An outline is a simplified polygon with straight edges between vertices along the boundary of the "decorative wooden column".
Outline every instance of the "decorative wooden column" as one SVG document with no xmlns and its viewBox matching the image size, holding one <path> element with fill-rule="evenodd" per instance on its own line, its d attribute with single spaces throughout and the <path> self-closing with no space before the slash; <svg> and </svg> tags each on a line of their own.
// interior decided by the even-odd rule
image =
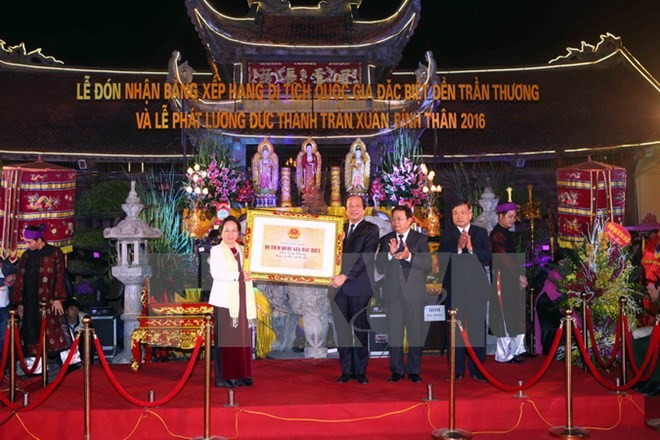
<svg viewBox="0 0 660 440">
<path fill-rule="evenodd" d="M 281 196 L 280 207 L 292 207 L 291 196 L 291 167 L 281 167 L 281 177 L 280 181 L 281 187 Z"/>
<path fill-rule="evenodd" d="M 341 182 L 340 174 L 342 169 L 338 166 L 331 166 L 331 186 L 330 207 L 338 207 L 342 206 L 341 197 L 341 188 L 340 190 Z"/>
</svg>

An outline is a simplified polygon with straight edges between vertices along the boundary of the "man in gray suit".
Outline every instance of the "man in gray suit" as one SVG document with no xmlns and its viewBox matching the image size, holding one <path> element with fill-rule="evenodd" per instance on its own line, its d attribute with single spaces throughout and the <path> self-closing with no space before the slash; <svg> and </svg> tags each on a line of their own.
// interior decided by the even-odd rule
<svg viewBox="0 0 660 440">
<path fill-rule="evenodd" d="M 390 382 L 397 382 L 407 376 L 412 382 L 421 382 L 421 356 L 429 325 L 424 322 L 424 308 L 428 294 L 426 288 L 426 275 L 431 271 L 432 261 L 429 251 L 427 236 L 411 229 L 413 218 L 412 210 L 406 206 L 399 205 L 392 210 L 392 220 L 393 232 L 386 235 L 380 240 L 380 248 L 376 263 L 377 270 L 385 276 L 383 293 L 388 323 L 388 340 L 390 355 Z M 403 349 L 404 328 L 407 334 L 408 346 L 407 362 L 405 362 Z"/>
</svg>

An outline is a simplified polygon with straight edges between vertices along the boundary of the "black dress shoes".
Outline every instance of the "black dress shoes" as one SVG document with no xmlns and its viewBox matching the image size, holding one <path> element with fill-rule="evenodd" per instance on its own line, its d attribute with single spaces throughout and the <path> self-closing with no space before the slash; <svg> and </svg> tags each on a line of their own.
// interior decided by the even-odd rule
<svg viewBox="0 0 660 440">
<path fill-rule="evenodd" d="M 638 381 L 636 385 L 632 387 L 632 389 L 638 391 L 643 392 L 644 389 L 646 385 L 646 382 Z"/>
<path fill-rule="evenodd" d="M 239 381 L 241 386 L 252 386 L 253 384 L 253 379 L 251 378 L 245 378 L 240 380 Z"/>
<path fill-rule="evenodd" d="M 455 381 L 458 381 L 464 378 L 464 374 L 455 374 Z M 449 381 L 451 380 L 451 376 L 447 376 L 446 380 Z"/>
<path fill-rule="evenodd" d="M 338 377 L 337 382 L 341 383 L 345 383 L 349 381 L 352 377 L 352 375 L 348 374 L 342 374 L 342 375 Z"/>
<path fill-rule="evenodd" d="M 422 381 L 422 379 L 420 375 L 418 374 L 409 374 L 408 376 L 409 380 L 415 383 L 423 382 Z"/>
<path fill-rule="evenodd" d="M 388 380 L 388 382 L 397 382 L 405 377 L 406 376 L 397 373 L 393 373 Z"/>
<path fill-rule="evenodd" d="M 221 379 L 220 380 L 216 380 L 215 383 L 216 387 L 234 388 L 235 386 L 234 381 L 230 381 Z"/>
<path fill-rule="evenodd" d="M 509 363 L 522 363 L 525 361 L 519 357 L 514 357 L 510 360 L 506 362 Z"/>
<path fill-rule="evenodd" d="M 368 384 L 368 379 L 365 374 L 361 374 L 356 376 L 357 382 L 360 384 Z"/>
<path fill-rule="evenodd" d="M 484 376 L 479 372 L 476 372 L 470 376 L 475 380 L 482 382 L 485 382 L 486 380 Z"/>
<path fill-rule="evenodd" d="M 652 397 L 660 395 L 660 383 L 655 382 L 653 381 L 649 381 L 645 386 L 643 390 L 642 391 L 643 395 L 647 397 Z"/>
</svg>

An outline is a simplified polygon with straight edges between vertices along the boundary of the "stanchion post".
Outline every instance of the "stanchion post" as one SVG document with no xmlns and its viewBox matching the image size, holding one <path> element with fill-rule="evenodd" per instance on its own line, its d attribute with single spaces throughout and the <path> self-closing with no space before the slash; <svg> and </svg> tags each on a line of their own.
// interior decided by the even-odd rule
<svg viewBox="0 0 660 440">
<path fill-rule="evenodd" d="M 588 300 L 589 294 L 585 292 L 580 293 L 581 303 L 581 308 L 582 330 L 582 337 L 585 350 L 588 354 L 589 341 L 588 337 L 587 318 L 587 314 Z M 583 370 L 588 371 L 587 363 L 588 359 L 583 359 Z"/>
<path fill-rule="evenodd" d="M 432 433 L 432 439 L 471 439 L 473 434 L 469 431 L 455 428 L 455 403 L 456 359 L 455 353 L 456 347 L 456 327 L 457 323 L 456 319 L 457 309 L 450 309 L 448 313 L 450 318 L 449 351 L 449 394 L 448 409 L 449 427 L 435 430 Z"/>
<path fill-rule="evenodd" d="M 573 314 L 573 310 L 567 309 L 565 312 L 564 325 L 565 323 L 565 356 L 564 360 L 565 364 L 566 386 L 566 426 L 557 426 L 550 428 L 549 433 L 553 436 L 567 438 L 582 438 L 590 436 L 589 430 L 573 426 L 572 395 L 572 326 L 574 322 Z"/>
<path fill-rule="evenodd" d="M 535 291 L 534 287 L 529 287 L 527 300 L 529 305 L 528 309 L 529 311 L 529 315 L 527 319 L 528 326 L 526 334 L 527 345 L 529 349 L 528 353 L 533 356 L 536 352 L 535 339 L 535 322 L 536 318 L 535 305 Z"/>
<path fill-rule="evenodd" d="M 212 343 L 211 338 L 211 325 L 212 315 L 207 313 L 204 317 L 205 345 L 205 366 L 204 373 L 205 377 L 204 390 L 204 438 L 206 439 L 210 438 L 210 414 L 211 392 L 211 347 Z"/>
<path fill-rule="evenodd" d="M 527 185 L 528 193 L 528 201 L 521 208 L 522 217 L 529 221 L 530 231 L 530 254 L 531 272 L 532 276 L 536 273 L 537 265 L 536 254 L 535 231 L 535 220 L 542 219 L 540 203 L 533 200 L 533 184 Z M 529 353 L 531 354 L 535 353 L 534 348 L 534 336 L 533 332 L 534 324 L 534 291 L 530 288 L 530 294 L 528 297 L 529 322 L 531 323 L 531 327 L 527 333 L 529 342 L 527 344 L 530 348 Z M 511 196 L 509 191 L 509 200 L 511 200 Z"/>
<path fill-rule="evenodd" d="M 524 393 L 524 389 L 522 389 L 523 383 L 524 385 L 524 381 L 518 381 L 518 386 L 521 387 L 521 389 L 512 397 L 521 399 L 524 398 L 528 398 L 528 396 Z"/>
<path fill-rule="evenodd" d="M 621 384 L 624 385 L 627 383 L 627 341 L 626 334 L 627 330 L 626 328 L 625 311 L 627 304 L 627 298 L 621 296 L 619 300 L 620 306 L 620 318 L 621 350 Z"/>
<path fill-rule="evenodd" d="M 83 363 L 84 385 L 84 439 L 86 440 L 91 439 L 91 338 L 92 334 L 91 328 L 91 319 L 89 316 L 85 316 L 82 321 L 83 327 L 82 337 L 83 347 Z"/>
<path fill-rule="evenodd" d="M 15 402 L 16 386 L 16 346 L 15 341 L 17 324 L 16 315 L 16 310 L 12 309 L 9 313 L 9 322 L 10 328 L 9 339 L 10 337 L 9 354 L 10 371 L 9 380 L 9 399 L 12 403 Z"/>
<path fill-rule="evenodd" d="M 42 373 L 42 383 L 43 387 L 46 387 L 48 383 L 47 358 L 48 351 L 47 342 L 47 331 L 43 334 L 42 345 L 41 361 Z M 41 301 L 40 304 L 41 317 L 42 321 L 47 320 L 47 305 L 45 301 Z"/>
</svg>

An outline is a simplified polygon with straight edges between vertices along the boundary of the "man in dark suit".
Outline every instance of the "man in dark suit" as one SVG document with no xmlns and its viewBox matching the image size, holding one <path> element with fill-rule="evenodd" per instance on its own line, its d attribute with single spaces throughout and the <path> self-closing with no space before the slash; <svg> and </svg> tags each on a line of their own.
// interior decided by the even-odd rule
<svg viewBox="0 0 660 440">
<path fill-rule="evenodd" d="M 412 382 L 421 382 L 421 361 L 422 351 L 429 325 L 424 322 L 424 308 L 428 294 L 426 288 L 426 276 L 431 270 L 432 262 L 426 236 L 411 229 L 413 214 L 409 206 L 395 206 L 392 212 L 392 223 L 393 231 L 382 238 L 376 264 L 378 272 L 384 274 L 384 295 L 388 324 L 388 342 L 390 354 L 390 367 L 391 373 L 390 382 L 397 382 L 407 375 Z M 408 346 L 408 357 L 405 363 L 403 350 L 404 328 L 407 334 Z"/>
<path fill-rule="evenodd" d="M 441 254 L 441 261 L 448 261 L 448 266 L 444 277 L 443 286 L 446 290 L 448 307 L 458 309 L 457 318 L 462 322 L 463 328 L 467 330 L 470 341 L 480 362 L 484 363 L 486 354 L 485 341 L 486 333 L 486 310 L 489 293 L 489 281 L 484 266 L 491 261 L 491 247 L 486 229 L 471 224 L 472 212 L 470 205 L 464 200 L 452 206 L 452 219 L 454 226 L 447 229 L 442 235 L 439 250 Z M 456 379 L 462 379 L 465 373 L 466 350 L 461 338 L 457 336 L 456 345 Z M 472 360 L 468 358 L 468 364 L 471 377 L 480 381 L 486 380 L 479 372 Z M 445 258 L 450 254 L 451 258 Z"/>
<path fill-rule="evenodd" d="M 347 222 L 344 228 L 344 234 L 341 273 L 331 278 L 330 296 L 334 322 L 337 334 L 337 341 L 341 372 L 337 382 L 344 383 L 354 378 L 361 384 L 369 383 L 366 373 L 369 354 L 368 347 L 368 336 L 370 329 L 367 314 L 367 308 L 373 294 L 374 274 L 374 262 L 378 244 L 379 229 L 376 225 L 364 220 L 365 210 L 364 200 L 360 196 L 352 195 L 347 198 L 346 205 Z"/>
</svg>

